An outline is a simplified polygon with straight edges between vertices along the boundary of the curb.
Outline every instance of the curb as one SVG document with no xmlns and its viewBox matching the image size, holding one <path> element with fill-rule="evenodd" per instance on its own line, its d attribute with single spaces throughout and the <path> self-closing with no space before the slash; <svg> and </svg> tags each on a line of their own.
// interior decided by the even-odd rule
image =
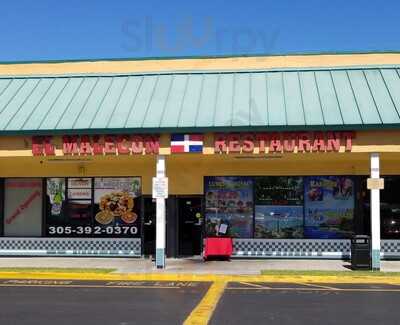
<svg viewBox="0 0 400 325">
<path fill-rule="evenodd" d="M 260 282 L 279 282 L 292 283 L 296 282 L 317 283 L 375 283 L 400 285 L 400 277 L 396 276 L 378 276 L 358 275 L 322 276 L 300 275 L 227 275 L 205 274 L 163 274 L 149 273 L 137 274 L 133 273 L 129 274 L 108 274 L 86 273 L 63 273 L 41 272 L 0 272 L 0 279 L 36 279 L 59 280 L 81 280 L 102 281 L 106 280 L 115 281 L 155 281 L 206 282 Z"/>
</svg>

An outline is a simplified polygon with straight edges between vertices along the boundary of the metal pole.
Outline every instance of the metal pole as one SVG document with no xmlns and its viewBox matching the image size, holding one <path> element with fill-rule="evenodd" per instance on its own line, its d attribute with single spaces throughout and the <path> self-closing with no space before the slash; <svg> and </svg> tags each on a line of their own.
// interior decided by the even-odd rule
<svg viewBox="0 0 400 325">
<path fill-rule="evenodd" d="M 166 228 L 165 205 L 165 198 L 157 198 L 156 201 L 156 268 L 165 268 L 165 236 Z M 158 155 L 156 165 L 156 177 L 159 178 L 165 177 L 165 156 L 161 155 Z"/>
<path fill-rule="evenodd" d="M 372 269 L 378 271 L 380 270 L 380 189 L 371 189 L 370 202 L 371 227 L 372 259 Z M 380 179 L 380 168 L 379 153 L 372 153 L 370 157 L 370 177 L 374 179 Z"/>
</svg>

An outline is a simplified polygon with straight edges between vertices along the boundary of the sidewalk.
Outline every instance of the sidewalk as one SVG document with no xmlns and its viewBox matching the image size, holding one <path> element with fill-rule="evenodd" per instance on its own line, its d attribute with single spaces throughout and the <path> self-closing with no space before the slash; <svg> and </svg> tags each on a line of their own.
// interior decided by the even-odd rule
<svg viewBox="0 0 400 325">
<path fill-rule="evenodd" d="M 248 260 L 214 261 L 203 262 L 201 257 L 177 259 L 166 259 L 166 270 L 158 270 L 154 267 L 154 263 L 149 259 L 121 258 L 73 257 L 75 258 L 63 257 L 2 257 L 0 260 L 0 268 L 8 267 L 43 268 L 112 268 L 117 270 L 113 273 L 153 273 L 196 274 L 214 274 L 237 275 L 255 275 L 260 274 L 261 270 L 287 270 L 300 271 L 304 270 L 327 271 L 338 271 L 349 272 L 350 263 L 348 261 L 334 260 L 280 260 L 276 259 L 262 260 Z M 400 261 L 381 261 L 381 271 L 388 272 L 400 272 Z"/>
</svg>

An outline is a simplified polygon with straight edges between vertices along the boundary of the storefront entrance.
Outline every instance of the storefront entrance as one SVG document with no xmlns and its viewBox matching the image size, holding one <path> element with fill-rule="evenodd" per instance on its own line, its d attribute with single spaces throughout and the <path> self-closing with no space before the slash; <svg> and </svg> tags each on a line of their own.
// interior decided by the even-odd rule
<svg viewBox="0 0 400 325">
<path fill-rule="evenodd" d="M 201 254 L 202 226 L 202 196 L 189 196 L 187 197 L 178 197 L 177 202 L 178 222 L 179 226 L 178 235 L 178 256 L 188 256 L 199 255 Z"/>
<path fill-rule="evenodd" d="M 176 196 L 171 196 L 167 201 L 167 216 L 166 214 L 167 223 L 166 244 L 167 256 L 172 257 L 201 255 L 201 247 L 203 220 L 202 211 L 202 196 L 186 196 L 182 197 Z M 155 256 L 156 236 L 156 204 L 150 196 L 144 196 L 143 201 L 144 214 L 143 215 L 143 252 L 144 256 Z"/>
<path fill-rule="evenodd" d="M 156 237 L 156 204 L 151 197 L 144 197 L 143 204 L 144 204 L 143 225 L 143 254 L 146 256 L 155 255 Z"/>
</svg>

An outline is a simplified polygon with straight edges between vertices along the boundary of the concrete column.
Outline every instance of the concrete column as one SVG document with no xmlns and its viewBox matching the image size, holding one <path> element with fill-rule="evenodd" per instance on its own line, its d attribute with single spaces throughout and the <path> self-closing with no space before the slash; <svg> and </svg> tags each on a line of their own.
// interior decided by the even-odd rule
<svg viewBox="0 0 400 325">
<path fill-rule="evenodd" d="M 165 268 L 165 245 L 166 239 L 165 241 L 166 225 L 166 206 L 164 198 L 157 198 L 156 201 L 156 268 Z M 165 177 L 166 173 L 165 172 L 165 156 L 159 154 L 156 159 L 157 159 L 156 164 L 156 177 L 159 178 Z"/>
<path fill-rule="evenodd" d="M 379 271 L 380 269 L 380 236 L 381 238 L 380 229 L 380 189 L 371 189 L 370 202 L 371 228 L 372 254 L 372 269 Z M 372 153 L 370 157 L 370 177 L 373 179 L 380 179 L 380 161 L 378 153 Z"/>
</svg>

